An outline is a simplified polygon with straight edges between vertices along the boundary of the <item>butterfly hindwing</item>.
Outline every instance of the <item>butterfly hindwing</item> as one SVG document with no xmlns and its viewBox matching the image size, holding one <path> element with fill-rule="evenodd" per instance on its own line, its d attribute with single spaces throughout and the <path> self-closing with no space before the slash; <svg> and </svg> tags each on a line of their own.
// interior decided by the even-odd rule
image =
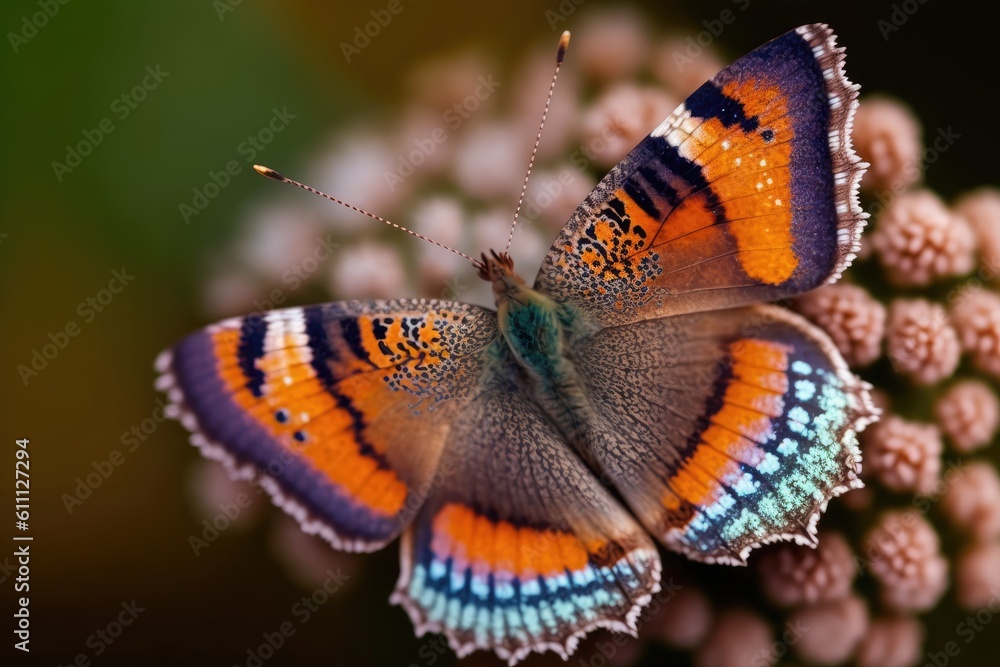
<svg viewBox="0 0 1000 667">
<path fill-rule="evenodd" d="M 392 600 L 405 607 L 420 634 L 430 631 L 443 633 L 460 657 L 476 649 L 492 649 L 512 664 L 533 651 L 553 650 L 567 657 L 583 634 L 599 626 L 634 634 L 637 614 L 659 587 L 660 558 L 651 539 L 578 458 L 508 367 L 488 375 L 480 392 L 454 426 L 440 462 L 435 491 L 402 538 L 400 579 Z"/>
<path fill-rule="evenodd" d="M 284 508 L 299 519 L 307 530 L 319 533 L 340 549 L 367 551 L 377 549 L 397 536 L 423 500 L 422 488 L 433 474 L 451 422 L 478 383 L 481 352 L 497 338 L 496 313 L 481 308 L 452 302 L 405 300 L 337 303 L 281 310 L 229 320 L 192 334 L 161 355 L 159 387 L 169 392 L 172 416 L 179 417 L 207 456 L 224 460 L 238 476 L 258 479 Z"/>
<path fill-rule="evenodd" d="M 858 90 L 843 74 L 843 49 L 835 46 L 833 33 L 824 25 L 813 24 L 793 30 L 739 59 L 697 90 L 633 150 L 601 182 L 577 210 L 547 254 L 534 286 L 562 302 L 572 303 L 601 324 L 618 324 L 667 315 L 739 306 L 803 293 L 839 276 L 855 253 L 864 219 L 855 192 L 865 166 L 851 149 L 850 128 Z"/>
<path fill-rule="evenodd" d="M 853 257 L 864 220 L 855 192 L 864 167 L 851 148 L 849 135 L 857 88 L 843 76 L 843 54 L 827 26 L 814 24 L 790 32 L 744 56 L 696 91 L 610 172 L 570 219 L 543 262 L 532 291 L 515 275 L 509 255 L 482 256 L 478 274 L 492 284 L 499 312 L 453 302 L 426 300 L 343 302 L 274 311 L 228 320 L 188 336 L 160 357 L 158 387 L 169 393 L 169 415 L 181 420 L 205 455 L 223 460 L 240 477 L 258 479 L 283 508 L 339 549 L 370 552 L 401 535 L 401 573 L 391 600 L 404 608 L 420 633 L 441 632 L 460 657 L 478 649 L 492 650 L 513 664 L 534 651 L 554 651 L 566 659 L 582 636 L 598 627 L 635 634 L 639 611 L 659 589 L 661 562 L 653 539 L 698 561 L 742 564 L 753 547 L 783 538 L 814 544 L 816 520 L 831 498 L 860 484 L 856 433 L 875 417 L 867 386 L 851 374 L 828 337 L 796 314 L 757 302 L 796 295 L 837 278 Z"/>
<path fill-rule="evenodd" d="M 666 545 L 697 560 L 742 564 L 753 546 L 780 539 L 814 543 L 815 523 L 830 498 L 859 485 L 860 459 L 856 435 L 872 418 L 874 412 L 866 386 L 849 372 L 828 337 L 799 316 L 771 305 L 691 314 L 604 329 L 573 346 L 571 356 L 582 375 L 592 408 L 585 454 L 612 481 L 645 527 Z"/>
</svg>

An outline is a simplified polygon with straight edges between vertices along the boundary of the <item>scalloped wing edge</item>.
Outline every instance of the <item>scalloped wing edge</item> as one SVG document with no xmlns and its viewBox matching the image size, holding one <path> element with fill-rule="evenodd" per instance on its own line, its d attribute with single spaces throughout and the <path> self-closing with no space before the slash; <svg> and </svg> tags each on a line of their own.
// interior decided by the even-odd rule
<svg viewBox="0 0 1000 667">
<path fill-rule="evenodd" d="M 840 482 L 830 490 L 829 494 L 808 517 L 798 531 L 776 534 L 745 546 L 738 552 L 706 557 L 680 543 L 666 539 L 672 534 L 666 533 L 663 540 L 670 548 L 695 561 L 710 564 L 720 564 L 744 567 L 748 565 L 748 557 L 752 551 L 769 544 L 780 542 L 793 542 L 799 545 L 815 548 L 818 544 L 818 520 L 825 512 L 831 500 L 851 490 L 865 488 L 860 476 L 862 471 L 862 453 L 859 446 L 857 436 L 873 423 L 878 421 L 882 411 L 874 404 L 871 394 L 872 385 L 854 374 L 826 332 L 803 317 L 778 306 L 764 304 L 761 309 L 771 311 L 777 318 L 793 322 L 813 337 L 830 359 L 838 378 L 844 383 L 852 411 L 855 415 L 854 420 L 845 427 L 843 441 L 851 441 L 848 462 L 854 464 L 846 467 Z"/>
<path fill-rule="evenodd" d="M 335 549 L 347 552 L 372 552 L 382 549 L 396 537 L 380 542 L 373 542 L 347 538 L 339 534 L 333 526 L 315 517 L 308 509 L 285 492 L 277 480 L 249 463 L 238 459 L 223 445 L 206 436 L 201 428 L 197 416 L 187 405 L 172 370 L 173 350 L 168 348 L 158 355 L 154 367 L 159 374 L 153 386 L 166 394 L 169 400 L 164 412 L 168 418 L 178 421 L 189 433 L 189 443 L 198 448 L 206 459 L 221 462 L 232 480 L 239 481 L 256 482 L 268 493 L 273 504 L 295 519 L 305 533 L 321 537 Z M 223 327 L 240 318 L 232 318 L 207 328 Z"/>
<path fill-rule="evenodd" d="M 824 73 L 828 103 L 831 110 L 828 138 L 833 165 L 838 221 L 838 260 L 833 272 L 824 284 L 834 283 L 841 278 L 844 271 L 850 267 L 861 248 L 861 235 L 870 216 L 861 208 L 859 196 L 861 179 L 870 165 L 862 160 L 853 148 L 852 135 L 855 113 L 859 105 L 858 96 L 860 85 L 850 82 L 845 73 L 845 47 L 837 46 L 835 34 L 827 24 L 818 23 L 799 26 L 795 31 L 809 44 Z"/>
<path fill-rule="evenodd" d="M 491 650 L 501 659 L 506 661 L 511 667 L 534 653 L 554 652 L 565 661 L 575 652 L 581 639 L 597 629 L 606 629 L 612 632 L 628 634 L 633 637 L 638 637 L 638 619 L 642 611 L 661 590 L 660 582 L 662 570 L 659 552 L 655 549 L 636 548 L 625 557 L 631 561 L 632 554 L 643 554 L 649 561 L 653 584 L 649 592 L 637 598 L 625 616 L 625 622 L 608 618 L 595 620 L 566 636 L 563 643 L 553 642 L 540 642 L 509 651 L 504 647 L 472 642 L 461 642 L 439 622 L 425 621 L 422 611 L 406 592 L 410 582 L 411 563 L 410 554 L 413 536 L 413 526 L 406 528 L 401 538 L 400 551 L 400 576 L 388 602 L 404 609 L 412 623 L 417 637 L 430 633 L 442 634 L 447 640 L 450 647 L 460 660 L 476 650 Z"/>
</svg>

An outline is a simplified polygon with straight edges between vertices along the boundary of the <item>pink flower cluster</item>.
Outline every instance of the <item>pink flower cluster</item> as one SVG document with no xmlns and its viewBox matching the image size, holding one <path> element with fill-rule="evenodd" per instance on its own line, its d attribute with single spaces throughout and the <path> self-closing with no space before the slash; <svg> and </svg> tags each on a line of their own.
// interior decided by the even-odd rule
<svg viewBox="0 0 1000 667">
<path fill-rule="evenodd" d="M 618 667 L 635 663 L 651 642 L 691 653 L 694 664 L 717 667 L 795 663 L 868 667 L 914 667 L 921 662 L 924 626 L 918 615 L 937 607 L 952 585 L 956 601 L 969 611 L 981 608 L 1000 584 L 1000 480 L 995 463 L 1000 416 L 1000 190 L 986 187 L 961 196 L 952 205 L 924 184 L 922 129 L 915 112 L 890 96 L 864 97 L 854 123 L 854 147 L 871 166 L 863 181 L 863 202 L 873 214 L 860 259 L 841 281 L 799 298 L 793 308 L 826 332 L 849 365 L 874 387 L 884 417 L 862 435 L 865 489 L 850 492 L 820 523 L 818 547 L 772 544 L 752 556 L 750 571 L 677 567 L 674 576 L 683 585 L 640 621 L 640 639 L 615 644 L 611 656 L 600 638 L 587 638 L 574 658 L 587 663 L 587 651 Z M 505 84 L 469 103 L 483 77 L 498 69 L 490 55 L 476 52 L 414 65 L 408 75 L 409 101 L 383 122 L 364 119 L 335 133 L 301 169 L 302 180 L 459 249 L 494 247 L 504 244 L 551 69 L 552 44 L 544 43 L 527 58 L 521 69 L 496 77 Z M 687 58 L 688 36 L 658 35 L 643 15 L 631 10 L 582 8 L 571 51 L 574 62 L 560 81 L 514 240 L 523 274 L 533 274 L 554 235 L 607 169 L 693 90 L 724 65 L 708 48 L 697 58 Z M 210 268 L 214 276 L 205 297 L 211 311 L 220 316 L 254 310 L 277 289 L 289 304 L 320 292 L 334 299 L 425 295 L 493 305 L 487 284 L 471 278 L 460 259 L 329 204 L 261 189 L 269 199 L 249 221 L 232 251 Z M 280 522 L 273 528 L 275 557 L 302 586 L 331 563 L 355 571 L 363 562 L 321 549 Z M 230 487 L 216 475 L 197 476 L 205 513 L 244 487 Z M 962 538 L 957 548 L 938 537 L 943 529 Z M 243 516 L 241 524 L 262 520 L 256 508 Z"/>
</svg>

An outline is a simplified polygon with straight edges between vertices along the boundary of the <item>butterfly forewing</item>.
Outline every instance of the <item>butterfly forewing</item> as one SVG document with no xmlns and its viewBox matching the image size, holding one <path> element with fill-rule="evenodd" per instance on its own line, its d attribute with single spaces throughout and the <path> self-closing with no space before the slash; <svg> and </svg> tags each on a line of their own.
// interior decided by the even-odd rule
<svg viewBox="0 0 1000 667">
<path fill-rule="evenodd" d="M 509 300 L 496 312 L 466 304 L 423 300 L 349 302 L 275 311 L 224 322 L 190 335 L 161 356 L 159 386 L 171 395 L 170 414 L 182 420 L 206 455 L 226 461 L 241 477 L 257 477 L 283 507 L 340 549 L 373 551 L 402 533 L 400 578 L 392 599 L 406 609 L 419 632 L 442 632 L 459 655 L 486 648 L 513 663 L 535 650 L 571 654 L 580 636 L 597 627 L 634 633 L 639 610 L 659 588 L 660 559 L 651 537 L 698 560 L 743 564 L 751 547 L 780 538 L 812 542 L 816 520 L 830 498 L 858 484 L 856 434 L 874 415 L 866 387 L 851 374 L 826 336 L 796 315 L 751 303 L 798 294 L 835 279 L 851 261 L 863 223 L 855 192 L 863 167 L 849 146 L 856 90 L 842 72 L 843 56 L 826 25 L 809 25 L 788 33 L 743 57 L 698 90 L 608 174 L 571 218 L 543 262 L 531 297 L 516 305 L 539 318 L 515 318 Z M 520 278 L 506 275 L 493 289 L 519 290 Z M 484 255 L 481 276 L 500 270 Z M 516 319 L 517 346 L 508 345 Z"/>
<path fill-rule="evenodd" d="M 864 216 L 857 203 L 856 187 L 865 166 L 851 149 L 849 131 L 857 90 L 843 75 L 843 49 L 835 46 L 832 32 L 824 25 L 810 25 L 791 31 L 741 58 L 701 87 L 618 164 L 576 211 L 548 253 L 536 278 L 535 288 L 574 305 L 602 324 L 617 324 L 666 315 L 738 306 L 800 294 L 839 276 L 856 251 Z"/>
<path fill-rule="evenodd" d="M 206 455 L 223 459 L 244 478 L 257 478 L 286 510 L 341 549 L 368 551 L 379 548 L 398 535 L 424 499 L 421 490 L 432 477 L 451 423 L 479 384 L 482 351 L 498 337 L 494 312 L 460 303 L 419 300 L 350 302 L 281 310 L 225 321 L 188 336 L 161 357 L 159 386 L 169 391 L 173 414 L 180 417 Z"/>
</svg>

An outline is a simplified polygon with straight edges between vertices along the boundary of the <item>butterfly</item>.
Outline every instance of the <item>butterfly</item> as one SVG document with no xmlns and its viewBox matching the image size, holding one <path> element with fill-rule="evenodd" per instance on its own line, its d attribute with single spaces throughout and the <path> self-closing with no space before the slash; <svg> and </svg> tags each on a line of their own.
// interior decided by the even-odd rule
<svg viewBox="0 0 1000 667">
<path fill-rule="evenodd" d="M 257 478 L 278 505 L 339 550 L 373 552 L 400 537 L 400 576 L 391 600 L 407 611 L 418 633 L 443 633 L 459 657 L 484 648 L 514 664 L 533 651 L 554 651 L 566 659 L 582 636 L 599 627 L 635 634 L 638 614 L 660 589 L 660 545 L 703 563 L 744 564 L 751 549 L 780 539 L 815 545 L 817 520 L 832 498 L 861 485 L 857 433 L 876 418 L 867 385 L 852 374 L 828 337 L 802 317 L 766 302 L 795 296 L 838 279 L 855 255 L 866 217 L 856 199 L 865 165 L 852 150 L 850 134 L 858 87 L 845 77 L 843 50 L 826 24 L 798 27 L 742 57 L 699 88 L 605 176 L 560 231 L 530 288 L 506 253 L 483 254 L 475 269 L 493 288 L 497 310 L 446 300 L 413 299 L 339 302 L 279 310 L 224 321 L 187 336 L 160 356 L 158 386 L 204 456 L 224 461 L 236 477 Z"/>
</svg>

